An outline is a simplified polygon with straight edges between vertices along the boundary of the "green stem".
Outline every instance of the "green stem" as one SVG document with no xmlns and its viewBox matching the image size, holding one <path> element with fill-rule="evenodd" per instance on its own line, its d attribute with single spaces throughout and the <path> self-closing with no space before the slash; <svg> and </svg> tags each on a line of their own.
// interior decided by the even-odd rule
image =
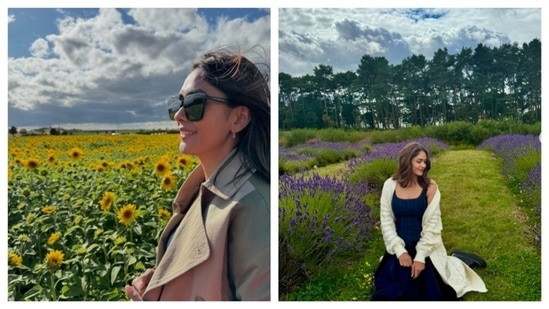
<svg viewBox="0 0 549 309">
<path fill-rule="evenodd" d="M 57 297 L 55 287 L 55 283 L 54 274 L 52 270 L 50 278 L 51 289 L 52 299 L 53 301 L 57 301 Z"/>
</svg>

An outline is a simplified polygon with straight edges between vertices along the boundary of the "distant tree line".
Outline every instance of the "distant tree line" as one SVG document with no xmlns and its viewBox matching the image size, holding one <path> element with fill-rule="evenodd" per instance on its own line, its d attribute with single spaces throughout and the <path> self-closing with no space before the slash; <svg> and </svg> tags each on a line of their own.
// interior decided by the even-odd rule
<svg viewBox="0 0 549 309">
<path fill-rule="evenodd" d="M 442 124 L 454 121 L 465 121 L 475 123 L 482 119 L 500 120 L 509 119 L 530 123 L 541 121 L 541 40 L 535 39 L 519 47 L 518 43 L 506 44 L 493 49 L 479 43 L 475 49 L 465 47 L 457 54 L 449 54 L 446 48 L 437 50 L 430 61 L 422 55 L 412 55 L 396 65 L 391 65 L 385 57 L 362 56 L 356 71 L 334 73 L 332 66 L 321 64 L 315 67 L 312 74 L 296 77 L 283 72 L 279 72 L 279 127 L 282 131 L 297 128 L 355 128 L 384 129 L 406 127 L 417 125 L 422 127 Z"/>
<path fill-rule="evenodd" d="M 35 129 L 29 131 L 25 128 L 19 129 L 15 126 L 11 126 L 8 130 L 8 133 L 13 136 L 20 135 L 18 136 L 37 135 L 57 135 L 90 134 L 105 134 L 109 135 L 132 134 L 150 135 L 153 134 L 179 134 L 179 130 L 177 128 L 173 129 L 174 128 L 168 129 L 169 128 L 162 129 L 158 128 L 148 129 L 138 129 L 110 130 L 92 130 L 70 129 L 46 127 Z"/>
</svg>

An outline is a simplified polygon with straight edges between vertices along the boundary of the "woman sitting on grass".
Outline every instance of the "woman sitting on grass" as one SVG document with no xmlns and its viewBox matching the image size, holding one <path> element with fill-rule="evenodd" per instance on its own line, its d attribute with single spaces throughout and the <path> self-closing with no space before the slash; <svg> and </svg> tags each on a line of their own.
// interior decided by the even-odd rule
<svg viewBox="0 0 549 309">
<path fill-rule="evenodd" d="M 440 192 L 435 181 L 427 177 L 431 164 L 426 148 L 416 142 L 407 144 L 400 152 L 398 171 L 384 183 L 381 198 L 381 229 L 386 251 L 374 276 L 374 292 L 371 300 L 439 301 L 444 300 L 458 300 L 469 291 L 486 292 L 487 290 L 483 281 L 474 271 L 458 258 L 448 255 L 442 241 L 441 234 L 442 228 L 440 206 Z"/>
</svg>

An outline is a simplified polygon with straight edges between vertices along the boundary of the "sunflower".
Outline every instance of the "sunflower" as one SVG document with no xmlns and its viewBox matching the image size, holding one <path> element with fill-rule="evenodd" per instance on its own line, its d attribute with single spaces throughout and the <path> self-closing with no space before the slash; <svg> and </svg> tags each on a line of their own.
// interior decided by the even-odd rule
<svg viewBox="0 0 549 309">
<path fill-rule="evenodd" d="M 165 220 L 169 220 L 171 218 L 171 214 L 168 210 L 161 208 L 158 211 L 158 213 L 161 219 Z"/>
<path fill-rule="evenodd" d="M 137 216 L 136 211 L 136 206 L 133 204 L 127 204 L 119 210 L 118 215 L 119 222 L 125 225 L 129 225 L 135 221 Z"/>
<path fill-rule="evenodd" d="M 22 195 L 24 196 L 27 196 L 28 197 L 31 193 L 29 189 L 27 188 L 26 188 L 22 191 Z"/>
<path fill-rule="evenodd" d="M 80 245 L 76 245 L 71 249 L 78 255 L 85 255 L 87 252 L 87 248 L 84 246 Z"/>
<path fill-rule="evenodd" d="M 164 160 L 160 160 L 155 164 L 154 169 L 155 174 L 159 176 L 163 176 L 165 174 L 169 172 L 169 165 L 168 161 Z"/>
<path fill-rule="evenodd" d="M 71 158 L 76 159 L 81 159 L 83 155 L 83 151 L 81 150 L 77 147 L 70 149 L 69 153 L 68 153 Z"/>
<path fill-rule="evenodd" d="M 75 216 L 73 221 L 74 225 L 79 225 L 82 220 L 83 220 L 83 216 L 82 215 L 78 215 L 76 216 Z"/>
<path fill-rule="evenodd" d="M 29 158 L 25 163 L 26 168 L 30 170 L 35 170 L 40 164 L 40 163 L 39 159 L 35 158 Z"/>
<path fill-rule="evenodd" d="M 144 266 L 143 262 L 139 261 L 135 264 L 134 269 L 137 271 L 144 271 L 145 269 L 145 264 Z"/>
<path fill-rule="evenodd" d="M 140 165 L 138 166 L 142 166 L 145 165 L 146 161 L 146 158 L 142 157 L 140 157 L 135 160 L 135 164 Z"/>
<path fill-rule="evenodd" d="M 122 169 L 133 170 L 135 166 L 134 165 L 131 161 L 127 160 L 122 162 L 121 162 L 119 166 Z"/>
<path fill-rule="evenodd" d="M 164 191 L 168 191 L 173 187 L 175 183 L 175 179 L 173 175 L 170 173 L 166 173 L 163 178 L 162 181 L 162 188 Z"/>
<path fill-rule="evenodd" d="M 47 245 L 52 245 L 60 238 L 61 234 L 60 232 L 56 232 L 52 233 L 48 239 L 47 243 L 49 244 Z"/>
<path fill-rule="evenodd" d="M 50 215 L 54 213 L 56 211 L 56 207 L 54 206 L 46 206 L 41 209 L 41 211 L 45 214 Z"/>
<path fill-rule="evenodd" d="M 115 196 L 113 192 L 105 192 L 101 201 L 100 202 L 100 206 L 101 210 L 105 211 L 109 211 L 111 207 L 114 200 Z"/>
<path fill-rule="evenodd" d="M 98 230 L 97 228 L 94 232 L 94 237 L 97 238 L 103 233 L 103 229 L 98 228 Z"/>
<path fill-rule="evenodd" d="M 12 250 L 11 249 L 8 253 L 8 264 L 12 266 L 18 267 L 22 265 L 23 260 L 21 255 L 16 252 Z"/>
<path fill-rule="evenodd" d="M 49 153 L 46 160 L 47 162 L 52 164 L 56 163 L 57 160 L 54 154 L 55 153 Z"/>
<path fill-rule="evenodd" d="M 11 168 L 8 168 L 8 180 L 9 180 L 13 177 L 13 173 Z"/>
<path fill-rule="evenodd" d="M 49 268 L 54 269 L 59 268 L 63 262 L 64 255 L 61 251 L 57 250 L 53 250 L 49 252 L 48 252 L 46 256 L 46 263 Z"/>
<path fill-rule="evenodd" d="M 179 156 L 177 160 L 178 166 L 183 169 L 186 170 L 190 168 L 192 164 L 192 159 L 190 156 L 186 155 L 181 155 L 183 156 Z"/>
<path fill-rule="evenodd" d="M 115 245 L 121 245 L 125 243 L 126 242 L 126 238 L 124 236 L 121 236 L 117 237 L 114 241 Z"/>
<path fill-rule="evenodd" d="M 26 218 L 25 220 L 27 224 L 32 224 L 36 218 L 37 217 L 33 214 L 29 214 Z"/>
<path fill-rule="evenodd" d="M 30 239 L 27 234 L 22 234 L 18 236 L 18 240 L 21 242 L 30 242 Z"/>
</svg>

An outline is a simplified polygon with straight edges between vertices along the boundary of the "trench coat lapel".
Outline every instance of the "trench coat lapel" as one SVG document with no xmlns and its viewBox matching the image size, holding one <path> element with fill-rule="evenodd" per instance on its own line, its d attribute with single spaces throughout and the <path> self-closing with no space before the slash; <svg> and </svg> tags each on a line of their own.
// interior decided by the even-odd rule
<svg viewBox="0 0 549 309">
<path fill-rule="evenodd" d="M 178 276 L 206 260 L 210 254 L 210 250 L 203 221 L 200 202 L 200 199 L 196 198 L 200 190 L 201 184 L 204 180 L 204 172 L 200 164 L 189 176 L 179 191 L 174 200 L 173 205 L 173 215 L 161 235 L 158 245 L 156 269 L 147 290 L 151 290 L 168 282 L 174 279 Z M 173 243 L 166 249 L 166 242 L 173 230 L 173 238 L 178 243 Z M 179 224 L 184 220 L 185 224 Z"/>
</svg>

